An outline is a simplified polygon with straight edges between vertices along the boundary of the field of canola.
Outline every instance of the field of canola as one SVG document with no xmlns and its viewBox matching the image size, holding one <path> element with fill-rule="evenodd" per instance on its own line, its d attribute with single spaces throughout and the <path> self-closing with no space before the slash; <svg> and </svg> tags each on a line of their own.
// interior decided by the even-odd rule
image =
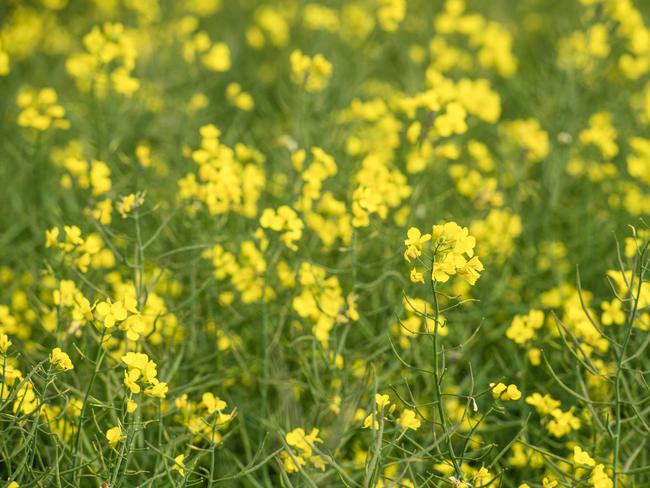
<svg viewBox="0 0 650 488">
<path fill-rule="evenodd" d="M 4 0 L 0 2 L 0 384 L 0 487 L 264 487 L 641 488 L 650 486 L 650 4 L 639 0 Z"/>
</svg>

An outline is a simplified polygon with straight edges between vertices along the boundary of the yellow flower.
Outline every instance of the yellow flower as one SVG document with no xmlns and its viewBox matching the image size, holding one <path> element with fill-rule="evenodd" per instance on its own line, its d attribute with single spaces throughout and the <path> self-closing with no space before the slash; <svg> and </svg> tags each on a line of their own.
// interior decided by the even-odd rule
<svg viewBox="0 0 650 488">
<path fill-rule="evenodd" d="M 282 232 L 280 239 L 289 249 L 296 251 L 298 248 L 295 243 L 302 237 L 304 225 L 295 210 L 287 205 L 283 205 L 276 210 L 269 208 L 265 209 L 260 218 L 260 225 L 264 228 L 270 229 L 277 232 Z"/>
<path fill-rule="evenodd" d="M 453 134 L 462 134 L 466 132 L 468 128 L 466 121 L 467 113 L 464 107 L 459 102 L 452 102 L 447 105 L 445 113 L 438 116 L 435 120 L 434 125 L 438 133 L 442 137 L 447 137 Z"/>
<path fill-rule="evenodd" d="M 593 468 L 596 464 L 595 460 L 586 452 L 580 446 L 576 445 L 574 447 L 573 462 L 577 464 L 589 466 Z"/>
<path fill-rule="evenodd" d="M 421 424 L 420 420 L 416 418 L 416 413 L 409 409 L 404 409 L 401 414 L 396 423 L 404 430 L 410 429 L 415 430 L 419 428 Z"/>
<path fill-rule="evenodd" d="M 1 334 L 0 337 L 0 353 L 5 354 L 8 349 L 12 344 L 12 342 L 6 334 Z"/>
<path fill-rule="evenodd" d="M 536 392 L 529 396 L 525 398 L 525 402 L 530 405 L 534 407 L 540 415 L 546 415 L 561 405 L 560 401 L 553 399 L 552 395 L 546 394 L 542 396 L 540 393 Z"/>
<path fill-rule="evenodd" d="M 294 50 L 290 56 L 290 61 L 292 72 L 291 78 L 294 83 L 303 86 L 307 92 L 315 92 L 322 91 L 327 85 L 332 74 L 333 69 L 331 64 L 322 54 L 316 54 L 313 58 L 304 54 L 299 50 Z"/>
<path fill-rule="evenodd" d="M 140 193 L 130 194 L 123 197 L 120 200 L 116 205 L 116 209 L 122 218 L 126 218 L 130 214 L 136 211 L 144 202 L 144 195 Z"/>
<path fill-rule="evenodd" d="M 543 488 L 555 488 L 558 486 L 558 482 L 555 480 L 551 480 L 550 478 L 546 477 L 544 477 L 542 481 L 542 484 Z"/>
<path fill-rule="evenodd" d="M 105 435 L 108 442 L 110 446 L 114 448 L 120 441 L 126 438 L 126 436 L 122 434 L 122 430 L 118 425 L 107 430 Z"/>
<path fill-rule="evenodd" d="M 407 232 L 407 239 L 403 242 L 407 247 L 414 246 L 421 250 L 424 243 L 431 240 L 431 234 L 422 234 L 420 230 L 412 226 Z"/>
<path fill-rule="evenodd" d="M 502 383 L 494 384 L 496 383 L 490 383 L 490 387 L 494 398 L 498 398 L 505 401 L 514 400 L 518 400 L 521 398 L 522 394 L 514 384 L 506 385 Z"/>
<path fill-rule="evenodd" d="M 285 439 L 288 445 L 296 448 L 302 451 L 303 454 L 308 457 L 312 455 L 312 447 L 316 442 L 323 443 L 322 439 L 318 438 L 319 429 L 313 428 L 309 434 L 305 433 L 304 429 L 300 428 L 296 428 L 285 435 Z"/>
<path fill-rule="evenodd" d="M 56 227 L 51 228 L 53 229 L 46 230 L 45 235 L 45 244 L 46 248 L 53 247 L 57 247 L 58 245 L 59 229 Z"/>
<path fill-rule="evenodd" d="M 219 411 L 223 410 L 227 407 L 227 403 L 209 392 L 207 392 L 202 395 L 202 403 L 207 410 L 209 414 Z"/>
<path fill-rule="evenodd" d="M 138 408 L 138 404 L 134 401 L 130 399 L 128 399 L 126 408 L 128 413 L 132 413 Z"/>
<path fill-rule="evenodd" d="M 530 350 L 529 348 L 527 355 L 530 362 L 533 366 L 539 366 L 541 363 L 541 350 L 538 348 L 531 348 Z"/>
<path fill-rule="evenodd" d="M 66 237 L 66 243 L 74 246 L 78 246 L 83 245 L 84 241 L 81 235 L 81 229 L 77 226 L 68 226 L 64 226 L 64 230 Z"/>
<path fill-rule="evenodd" d="M 144 334 L 146 328 L 146 324 L 138 312 L 135 314 L 131 315 L 120 324 L 120 330 L 126 330 L 126 334 L 128 339 L 134 341 L 138 340 L 140 336 Z"/>
<path fill-rule="evenodd" d="M 309 457 L 309 462 L 317 469 L 324 471 L 326 467 L 327 463 L 321 456 L 317 455 Z"/>
<path fill-rule="evenodd" d="M 621 303 L 618 299 L 614 299 L 610 302 L 605 301 L 601 303 L 601 307 L 603 311 L 601 319 L 603 325 L 608 326 L 613 324 L 618 325 L 622 325 L 625 321 L 625 313 L 623 312 Z"/>
<path fill-rule="evenodd" d="M 400 24 L 404 20 L 406 13 L 406 0 L 379 0 L 379 7 L 377 10 L 377 17 L 380 25 L 383 30 L 388 32 L 392 32 L 396 31 Z"/>
<path fill-rule="evenodd" d="M 150 383 L 157 377 L 157 367 L 155 362 L 151 361 L 146 354 L 130 352 L 121 357 L 121 359 L 128 367 L 129 371 L 136 370 L 141 374 L 146 382 Z"/>
<path fill-rule="evenodd" d="M 167 392 L 168 392 L 168 388 L 167 383 L 161 382 L 154 378 L 152 381 L 153 385 L 145 389 L 145 395 L 162 399 L 164 399 Z"/>
<path fill-rule="evenodd" d="M 241 85 L 238 83 L 230 83 L 226 88 L 226 97 L 233 105 L 242 110 L 247 111 L 251 111 L 254 107 L 254 101 L 249 92 L 243 91 Z"/>
<path fill-rule="evenodd" d="M 121 301 L 113 302 L 107 300 L 98 303 L 95 308 L 95 312 L 97 319 L 103 323 L 104 327 L 108 329 L 113 327 L 117 322 L 121 322 L 127 318 L 127 311 L 124 305 Z"/>
<path fill-rule="evenodd" d="M 219 42 L 212 45 L 211 49 L 202 57 L 202 63 L 207 69 L 218 72 L 224 72 L 229 70 L 231 66 L 231 59 L 229 46 L 222 42 Z"/>
<path fill-rule="evenodd" d="M 388 394 L 379 394 L 379 393 L 375 395 L 375 402 L 377 406 L 378 410 L 382 410 L 387 406 L 390 404 L 390 398 Z"/>
<path fill-rule="evenodd" d="M 141 391 L 141 387 L 136 382 L 140 375 L 140 370 L 135 369 L 128 371 L 124 371 L 124 383 L 129 389 L 132 393 L 137 394 Z"/>
<path fill-rule="evenodd" d="M 465 253 L 469 257 L 473 256 L 476 240 L 473 236 L 469 235 L 469 231 L 467 227 L 462 227 L 454 222 L 447 222 L 443 224 L 433 226 L 431 235 L 434 242 L 445 244 L 452 253 L 461 254 Z"/>
<path fill-rule="evenodd" d="M 523 149 L 523 154 L 526 159 L 532 162 L 537 162 L 543 159 L 548 155 L 550 148 L 550 144 L 548 134 L 542 129 L 538 120 L 534 119 L 519 119 L 505 123 L 503 127 L 506 133 L 512 141 L 514 145 L 519 147 L 519 149 Z"/>
<path fill-rule="evenodd" d="M 462 276 L 470 285 L 474 285 L 480 276 L 480 272 L 484 270 L 484 266 L 483 265 L 477 256 L 473 256 L 470 260 L 465 263 L 461 268 L 457 270 L 458 274 Z"/>
<path fill-rule="evenodd" d="M 185 464 L 184 462 L 185 456 L 184 454 L 180 454 L 174 458 L 174 465 L 172 469 L 173 469 L 178 472 L 180 476 L 185 476 Z"/>
<path fill-rule="evenodd" d="M 287 473 L 291 474 L 299 471 L 299 466 L 306 466 L 306 461 L 302 457 L 294 454 L 293 456 L 286 451 L 282 451 L 280 454 L 283 462 L 283 466 Z"/>
<path fill-rule="evenodd" d="M 407 248 L 404 254 L 404 258 L 409 262 L 413 259 L 419 257 L 422 253 L 423 244 L 431 239 L 431 234 L 422 234 L 420 230 L 412 226 L 407 232 L 407 239 L 404 240 L 404 244 Z"/>
<path fill-rule="evenodd" d="M 72 370 L 74 367 L 67 353 L 63 352 L 59 347 L 53 349 L 50 355 L 50 363 L 66 371 L 68 370 Z"/>
<path fill-rule="evenodd" d="M 92 160 L 89 178 L 93 196 L 99 196 L 108 192 L 112 186 L 112 182 L 110 177 L 111 171 L 108 165 L 104 161 Z"/>
<path fill-rule="evenodd" d="M 590 480 L 594 488 L 613 488 L 613 482 L 606 472 L 603 464 L 599 464 L 594 467 L 592 472 Z"/>
<path fill-rule="evenodd" d="M 425 283 L 424 277 L 423 273 L 419 271 L 415 268 L 413 268 L 410 274 L 410 278 L 411 282 L 416 283 Z"/>
<path fill-rule="evenodd" d="M 363 428 L 369 428 L 375 430 L 379 429 L 379 423 L 377 420 L 377 415 L 372 413 L 366 416 L 363 421 Z"/>
<path fill-rule="evenodd" d="M 16 399 L 13 406 L 14 413 L 19 411 L 26 415 L 27 415 L 35 411 L 38 405 L 39 401 L 34 391 L 33 384 L 29 381 L 19 389 L 16 395 Z"/>
<path fill-rule="evenodd" d="M 65 117 L 65 109 L 57 103 L 57 92 L 52 88 L 44 88 L 40 91 L 24 90 L 19 93 L 17 100 L 17 105 L 22 109 L 18 116 L 17 121 L 18 125 L 22 127 L 32 128 L 41 131 L 45 131 L 51 126 L 61 129 L 69 129 L 69 122 Z"/>
<path fill-rule="evenodd" d="M 435 261 L 432 268 L 432 280 L 439 282 L 445 282 L 449 280 L 450 276 L 456 274 L 458 267 L 458 263 L 463 260 L 462 256 L 450 253 Z"/>
<path fill-rule="evenodd" d="M 474 475 L 472 480 L 474 488 L 481 488 L 491 486 L 490 480 L 492 480 L 493 476 L 487 468 L 481 467 Z"/>
<path fill-rule="evenodd" d="M 573 430 L 578 430 L 581 426 L 580 419 L 573 414 L 573 408 L 567 411 L 563 411 L 558 407 L 550 412 L 552 418 L 546 426 L 547 431 L 557 438 L 559 438 L 569 433 Z"/>
</svg>

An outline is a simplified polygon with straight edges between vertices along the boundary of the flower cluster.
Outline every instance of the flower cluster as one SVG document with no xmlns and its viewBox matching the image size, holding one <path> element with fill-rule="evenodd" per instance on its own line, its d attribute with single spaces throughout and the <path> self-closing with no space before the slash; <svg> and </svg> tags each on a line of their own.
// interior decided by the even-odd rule
<svg viewBox="0 0 650 488">
<path fill-rule="evenodd" d="M 574 407 L 565 412 L 560 408 L 562 403 L 548 394 L 542 395 L 536 392 L 525 398 L 526 403 L 534 407 L 539 415 L 542 417 L 542 422 L 545 426 L 547 431 L 556 438 L 560 438 L 580 428 L 582 424 L 579 418 L 574 415 Z"/>
<path fill-rule="evenodd" d="M 386 394 L 381 394 L 377 393 L 375 396 L 374 406 L 370 413 L 364 417 L 362 416 L 366 413 L 361 410 L 357 413 L 357 417 L 363 418 L 363 428 L 376 430 L 380 428 L 386 420 L 394 421 L 395 425 L 399 427 L 402 431 L 412 430 L 416 431 L 420 428 L 421 422 L 416 412 L 407 408 L 402 409 L 399 416 L 395 420 L 390 417 L 395 411 L 397 407 L 396 403 L 391 403 L 390 396 Z"/>
<path fill-rule="evenodd" d="M 163 399 L 168 391 L 167 383 L 161 382 L 157 379 L 157 366 L 145 353 L 139 353 L 129 352 L 121 357 L 121 361 L 127 365 L 127 369 L 124 373 L 124 384 L 132 394 L 137 394 L 142 391 L 141 384 L 146 385 L 144 389 L 144 394 L 148 396 Z"/>
<path fill-rule="evenodd" d="M 203 31 L 193 32 L 197 27 L 198 24 L 194 18 L 194 21 L 190 20 L 181 25 L 180 34 L 181 38 L 185 38 L 182 47 L 184 60 L 188 63 L 192 63 L 198 58 L 206 69 L 216 72 L 225 72 L 229 70 L 231 66 L 231 53 L 227 44 L 223 42 L 213 42 L 207 32 Z"/>
<path fill-rule="evenodd" d="M 140 81 L 132 76 L 132 72 L 135 68 L 137 53 L 135 37 L 125 29 L 124 24 L 107 22 L 100 26 L 93 27 L 91 31 L 83 37 L 84 52 L 74 54 L 69 57 L 66 63 L 67 72 L 75 79 L 79 88 L 84 91 L 92 90 L 100 96 L 106 96 L 110 86 L 116 93 L 131 97 L 140 87 Z"/>
<path fill-rule="evenodd" d="M 519 345 L 525 345 L 535 338 L 539 329 L 544 325 L 544 312 L 540 310 L 531 310 L 526 316 L 518 315 L 514 317 L 510 326 L 506 331 L 506 337 Z"/>
<path fill-rule="evenodd" d="M 248 240 L 241 243 L 237 252 L 229 252 L 223 246 L 218 244 L 204 252 L 201 256 L 211 261 L 214 269 L 214 276 L 219 282 L 228 279 L 233 288 L 238 292 L 243 303 L 251 303 L 261 300 L 269 300 L 276 295 L 273 288 L 266 284 L 264 279 L 267 268 L 267 263 L 264 255 L 265 243 L 259 246 L 253 240 Z M 230 305 L 236 297 L 231 290 L 220 292 L 219 300 L 224 305 Z"/>
<path fill-rule="evenodd" d="M 307 319 L 311 322 L 313 335 L 326 350 L 329 346 L 329 334 L 336 324 L 342 324 L 359 319 L 353 294 L 344 297 L 338 278 L 334 276 L 327 276 L 324 268 L 307 263 L 302 263 L 298 275 L 298 280 L 302 290 L 292 301 L 293 308 L 300 317 Z"/>
<path fill-rule="evenodd" d="M 319 429 L 313 428 L 308 435 L 303 428 L 297 428 L 285 434 L 285 442 L 291 449 L 286 449 L 281 452 L 281 456 L 284 468 L 288 473 L 299 472 L 301 466 L 305 466 L 308 462 L 316 468 L 323 472 L 327 463 L 323 457 L 317 454 L 314 454 L 315 444 L 324 442 L 318 437 Z"/>
<path fill-rule="evenodd" d="M 522 395 L 516 385 L 512 384 L 506 386 L 505 384 L 501 383 L 490 383 L 489 386 L 492 392 L 493 398 L 508 401 L 515 401 L 520 399 Z"/>
<path fill-rule="evenodd" d="M 91 234 L 84 239 L 80 228 L 74 225 L 68 226 L 64 226 L 65 240 L 59 242 L 60 231 L 57 226 L 45 232 L 45 248 L 53 247 L 59 249 L 63 260 L 71 263 L 83 273 L 87 272 L 94 258 L 113 260 L 109 250 L 109 254 L 102 253 L 103 245 L 101 237 L 96 234 Z"/>
<path fill-rule="evenodd" d="M 16 102 L 21 111 L 18 116 L 17 123 L 20 127 L 32 128 L 40 131 L 44 131 L 51 127 L 62 129 L 67 129 L 71 126 L 69 122 L 65 117 L 65 109 L 58 102 L 58 97 L 56 91 L 52 88 L 44 88 L 40 90 L 35 90 L 27 89 L 20 92 Z"/>
<path fill-rule="evenodd" d="M 492 2 L 397 0 L 300 1 L 146 0 L 6 0 L 0 8 L 0 106 L 3 112 L 0 176 L 4 182 L 0 226 L 0 486 L 83 486 L 90 478 L 102 486 L 253 484 L 372 486 L 378 488 L 447 485 L 457 488 L 608 488 L 650 485 L 650 467 L 639 437 L 647 431 L 647 352 L 650 345 L 650 234 L 646 217 L 650 204 L 650 13 L 644 0 L 518 1 L 514 9 Z"/>
<path fill-rule="evenodd" d="M 317 54 L 312 57 L 306 55 L 299 50 L 294 50 L 290 56 L 290 60 L 292 75 L 292 81 L 296 84 L 304 87 L 307 92 L 317 92 L 322 91 L 326 88 L 333 71 L 332 64 L 321 54 Z"/>
<path fill-rule="evenodd" d="M 297 251 L 298 247 L 296 243 L 302 237 L 304 225 L 294 210 L 290 206 L 283 205 L 276 210 L 269 208 L 264 210 L 260 218 L 260 224 L 262 228 L 271 230 L 281 233 L 280 239 L 287 247 L 293 251 Z"/>
<path fill-rule="evenodd" d="M 226 430 L 235 415 L 235 411 L 228 413 L 225 410 L 229 407 L 226 402 L 210 392 L 206 392 L 202 394 L 200 401 L 196 402 L 190 401 L 186 393 L 175 399 L 174 404 L 179 413 L 177 416 L 177 421 L 183 424 L 196 439 L 205 439 L 214 444 L 220 443 L 222 439 L 222 432 Z"/>
<path fill-rule="evenodd" d="M 122 218 L 125 218 L 129 215 L 137 211 L 138 208 L 144 204 L 144 195 L 139 193 L 135 194 L 130 194 L 122 197 L 116 205 L 116 209 Z"/>
<path fill-rule="evenodd" d="M 52 351 L 50 355 L 50 363 L 61 370 L 66 371 L 74 369 L 74 366 L 67 353 L 63 352 L 61 348 L 56 347 Z"/>
<path fill-rule="evenodd" d="M 221 131 L 214 125 L 210 124 L 200 127 L 201 145 L 199 149 L 189 152 L 189 154 L 198 167 L 198 173 L 190 173 L 179 181 L 179 195 L 182 200 L 201 202 L 213 216 L 233 211 L 248 217 L 254 217 L 257 212 L 257 203 L 265 182 L 265 176 L 262 166 L 265 159 L 260 153 L 242 144 L 237 144 L 233 149 L 220 142 Z"/>
<path fill-rule="evenodd" d="M 410 228 L 407 233 L 407 238 L 404 242 L 406 249 L 403 257 L 409 262 L 416 261 L 431 270 L 431 280 L 438 282 L 446 282 L 452 276 L 457 274 L 461 276 L 471 285 L 475 284 L 484 268 L 478 257 L 474 255 L 474 248 L 476 244 L 475 238 L 469 234 L 469 230 L 460 226 L 454 222 L 433 226 L 431 234 L 422 234 L 420 230 L 414 227 Z M 424 283 L 424 276 L 417 266 L 411 269 L 411 281 Z M 429 253 L 425 253 L 424 244 L 431 241 Z"/>
</svg>

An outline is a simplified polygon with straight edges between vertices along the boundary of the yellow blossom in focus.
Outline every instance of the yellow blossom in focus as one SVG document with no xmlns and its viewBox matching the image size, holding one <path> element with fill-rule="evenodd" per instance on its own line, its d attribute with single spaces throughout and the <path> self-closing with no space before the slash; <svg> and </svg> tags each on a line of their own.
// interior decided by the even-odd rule
<svg viewBox="0 0 650 488">
<path fill-rule="evenodd" d="M 53 349 L 50 355 L 50 363 L 60 368 L 65 371 L 73 369 L 74 367 L 67 353 L 63 352 L 59 347 Z"/>
<path fill-rule="evenodd" d="M 127 436 L 123 435 L 121 427 L 116 426 L 107 430 L 105 436 L 108 441 L 109 445 L 113 448 L 122 440 Z"/>
</svg>

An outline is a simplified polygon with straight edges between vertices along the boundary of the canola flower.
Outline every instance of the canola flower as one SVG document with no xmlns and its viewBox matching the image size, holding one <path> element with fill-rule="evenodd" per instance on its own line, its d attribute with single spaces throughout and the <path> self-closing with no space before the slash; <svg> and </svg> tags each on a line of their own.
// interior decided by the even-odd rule
<svg viewBox="0 0 650 488">
<path fill-rule="evenodd" d="M 126 437 L 123 433 L 121 426 L 116 426 L 107 430 L 105 436 L 108 443 L 110 447 L 115 448 L 119 442 L 123 441 Z"/>
<path fill-rule="evenodd" d="M 303 428 L 297 428 L 285 434 L 285 443 L 294 450 L 287 449 L 280 452 L 284 467 L 288 473 L 297 472 L 301 466 L 305 466 L 308 462 L 317 469 L 324 470 L 327 462 L 319 455 L 314 455 L 315 444 L 324 442 L 318 437 L 319 429 L 313 428 L 308 435 Z"/>
<path fill-rule="evenodd" d="M 9 348 L 12 344 L 12 342 L 9 338 L 7 334 L 2 334 L 0 337 L 0 353 L 5 354 Z"/>
<path fill-rule="evenodd" d="M 131 75 L 136 63 L 137 55 L 136 43 L 133 33 L 128 31 L 122 23 L 105 22 L 102 26 L 94 26 L 83 38 L 84 51 L 72 54 L 66 61 L 66 69 L 76 81 L 80 90 L 85 91 L 92 90 L 100 96 L 105 97 L 110 86 L 116 93 L 126 96 L 132 96 L 140 87 L 140 81 Z"/>
<path fill-rule="evenodd" d="M 202 485 L 416 487 L 420 486 L 549 488 L 646 486 L 650 478 L 643 440 L 648 386 L 645 378 L 650 312 L 648 209 L 650 205 L 650 13 L 642 0 L 578 0 L 548 4 L 523 0 L 513 9 L 489 2 L 394 0 L 224 2 L 220 0 L 31 1 L 3 3 L 0 21 L 0 102 L 3 112 L 0 177 L 7 182 L 0 199 L 0 423 L 0 485 L 81 486 Z"/>
<path fill-rule="evenodd" d="M 521 399 L 522 394 L 515 384 L 506 385 L 502 383 L 490 383 L 490 388 L 492 392 L 493 397 L 507 401 L 511 400 L 514 401 Z"/>
<path fill-rule="evenodd" d="M 467 227 L 463 228 L 454 222 L 450 222 L 440 225 L 434 225 L 431 234 L 423 234 L 417 228 L 411 227 L 407 234 L 407 238 L 404 242 L 406 249 L 403 257 L 409 262 L 417 260 L 421 263 L 431 260 L 430 268 L 432 281 L 444 283 L 452 276 L 457 274 L 463 277 L 470 285 L 474 285 L 480 276 L 480 272 L 484 270 L 484 266 L 478 257 L 474 255 L 474 248 L 476 244 L 475 238 L 470 235 Z M 415 267 L 411 269 L 410 281 L 424 283 L 424 275 Z M 424 254 L 424 243 L 431 241 L 430 255 Z"/>
<path fill-rule="evenodd" d="M 21 111 L 17 119 L 17 124 L 22 127 L 31 128 L 41 131 L 44 131 L 51 127 L 65 130 L 70 127 L 69 121 L 65 117 L 65 110 L 62 105 L 58 104 L 58 97 L 55 89 L 49 87 L 37 91 L 28 89 L 21 91 L 18 96 L 16 102 Z"/>
<path fill-rule="evenodd" d="M 180 454 L 174 458 L 174 464 L 173 469 L 181 476 L 185 476 L 185 456 L 184 454 Z"/>
<path fill-rule="evenodd" d="M 333 70 L 332 65 L 321 53 L 311 57 L 298 50 L 294 50 L 290 56 L 290 61 L 292 72 L 292 81 L 296 84 L 304 87 L 307 92 L 318 92 L 325 89 L 332 74 Z"/>
<path fill-rule="evenodd" d="M 53 349 L 50 355 L 50 360 L 51 364 L 65 371 L 74 369 L 74 366 L 67 353 L 63 352 L 59 347 Z"/>
</svg>

